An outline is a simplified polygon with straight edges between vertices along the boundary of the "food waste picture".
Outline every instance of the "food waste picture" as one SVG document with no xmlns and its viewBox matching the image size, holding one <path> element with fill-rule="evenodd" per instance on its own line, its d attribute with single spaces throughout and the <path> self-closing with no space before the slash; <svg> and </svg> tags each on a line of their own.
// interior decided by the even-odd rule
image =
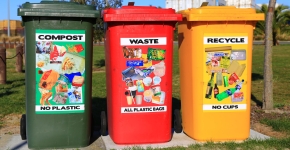
<svg viewBox="0 0 290 150">
<path fill-rule="evenodd" d="M 79 113 L 84 113 L 84 94 L 83 94 L 86 89 L 84 88 L 85 74 L 85 31 L 81 30 L 36 30 L 36 40 L 35 44 L 36 60 L 36 113 L 39 114 Z"/>
</svg>

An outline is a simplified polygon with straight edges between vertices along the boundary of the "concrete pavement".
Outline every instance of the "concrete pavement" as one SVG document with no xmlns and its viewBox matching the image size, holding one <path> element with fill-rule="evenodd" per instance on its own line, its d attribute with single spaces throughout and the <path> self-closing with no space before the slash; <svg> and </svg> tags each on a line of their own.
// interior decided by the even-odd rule
<svg viewBox="0 0 290 150">
<path fill-rule="evenodd" d="M 133 145 L 118 145 L 113 142 L 109 135 L 107 136 L 100 136 L 99 133 L 95 132 L 93 140 L 91 144 L 87 147 L 82 148 L 66 149 L 67 150 L 100 150 L 107 149 L 105 150 L 116 149 L 122 149 L 131 147 L 152 148 L 163 148 L 176 146 L 180 146 L 187 147 L 192 144 L 194 144 L 201 143 L 192 139 L 185 134 L 183 133 L 173 133 L 173 135 L 171 141 L 164 143 L 149 144 Z M 2 135 L 4 136 L 0 136 L 0 149 L 3 150 L 29 150 L 28 148 L 27 141 L 21 139 L 20 135 Z M 250 135 L 249 139 L 253 139 L 262 140 L 269 139 L 270 137 L 253 130 L 250 130 Z"/>
</svg>

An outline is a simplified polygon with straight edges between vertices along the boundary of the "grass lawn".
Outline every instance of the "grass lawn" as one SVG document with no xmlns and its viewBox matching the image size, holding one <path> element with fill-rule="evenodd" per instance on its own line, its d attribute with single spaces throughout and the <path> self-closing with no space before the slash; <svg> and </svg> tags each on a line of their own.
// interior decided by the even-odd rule
<svg viewBox="0 0 290 150">
<path fill-rule="evenodd" d="M 290 98 L 290 65 L 289 61 L 290 55 L 290 45 L 282 45 L 274 47 L 273 48 L 273 65 L 272 63 L 273 71 L 273 80 L 274 106 L 277 107 L 283 107 L 287 105 L 289 106 Z M 263 81 L 263 74 L 264 52 L 264 46 L 262 45 L 256 45 L 254 46 L 253 55 L 252 76 L 252 101 L 258 104 L 258 105 L 262 105 L 262 98 L 264 82 Z"/>
<path fill-rule="evenodd" d="M 18 73 L 15 71 L 15 67 L 16 59 L 14 58 L 12 59 L 7 59 L 6 65 L 7 69 L 7 74 L 6 76 L 7 80 L 5 85 L 0 85 L 0 118 L 8 114 L 15 113 L 20 114 L 25 113 L 25 73 Z M 10 58 L 14 56 L 16 52 L 15 49 L 8 49 L 6 52 L 6 58 Z M 0 125 L 1 127 L 1 122 Z"/>
<path fill-rule="evenodd" d="M 15 59 L 7 59 L 7 84 L 3 85 L 0 85 L 0 119 L 7 115 L 12 113 L 19 114 L 25 113 L 25 73 L 17 73 L 15 70 Z M 274 104 L 277 108 L 289 105 L 290 99 L 290 65 L 289 61 L 290 55 L 290 45 L 281 45 L 273 48 L 273 66 L 274 100 Z M 101 110 L 106 110 L 106 85 L 105 64 L 104 55 L 105 51 L 103 46 L 94 46 L 93 67 L 93 80 L 92 95 L 94 119 L 95 123 L 99 123 L 100 118 L 99 118 Z M 203 149 L 202 147 L 210 148 L 229 149 L 234 149 L 238 148 L 247 149 L 274 149 L 272 148 L 280 149 L 290 147 L 290 138 L 285 138 L 283 139 L 272 139 L 264 141 L 249 140 L 239 144 L 231 142 L 223 143 L 215 143 L 209 142 L 203 145 L 193 145 L 188 148 L 192 149 Z M 263 68 L 264 46 L 259 45 L 255 45 L 253 50 L 252 89 L 251 98 L 252 96 L 252 104 L 262 105 L 263 81 Z M 180 97 L 179 94 L 179 70 L 177 46 L 175 46 L 174 49 L 173 76 L 173 94 L 173 103 L 179 104 Z M 290 133 L 290 121 L 282 118 L 282 120 L 263 120 L 262 123 L 272 126 L 274 130 Z M 15 55 L 15 50 L 10 48 L 7 52 L 7 57 L 11 57 Z M 182 147 L 175 147 L 167 149 L 186 149 Z M 0 129 L 2 122 L 0 122 Z"/>
</svg>

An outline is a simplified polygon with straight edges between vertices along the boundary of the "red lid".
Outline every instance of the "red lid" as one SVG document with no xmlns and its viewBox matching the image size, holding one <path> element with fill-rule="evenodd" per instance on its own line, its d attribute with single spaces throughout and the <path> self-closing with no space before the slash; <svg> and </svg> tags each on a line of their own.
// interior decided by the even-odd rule
<svg viewBox="0 0 290 150">
<path fill-rule="evenodd" d="M 153 6 L 133 6 L 131 2 L 128 6 L 123 6 L 120 8 L 111 8 L 103 10 L 102 14 L 104 22 L 117 21 L 181 21 L 182 19 L 182 15 L 180 14 L 176 14 L 174 9 L 171 8 L 167 9 L 158 8 Z"/>
</svg>

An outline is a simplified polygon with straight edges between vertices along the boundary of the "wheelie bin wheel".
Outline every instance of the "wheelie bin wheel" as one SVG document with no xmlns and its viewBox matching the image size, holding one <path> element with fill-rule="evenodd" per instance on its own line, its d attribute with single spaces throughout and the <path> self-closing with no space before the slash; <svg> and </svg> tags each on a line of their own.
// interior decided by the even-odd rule
<svg viewBox="0 0 290 150">
<path fill-rule="evenodd" d="M 107 134 L 106 135 L 107 122 L 106 115 L 105 111 L 102 111 L 101 114 L 101 134 L 102 136 L 106 136 Z"/>
<path fill-rule="evenodd" d="M 27 139 L 26 132 L 26 114 L 22 114 L 22 116 L 20 120 L 20 132 L 21 138 L 22 140 L 26 140 Z"/>
<path fill-rule="evenodd" d="M 180 110 L 176 109 L 174 111 L 174 131 L 177 133 L 181 133 L 182 132 L 181 117 Z"/>
</svg>

